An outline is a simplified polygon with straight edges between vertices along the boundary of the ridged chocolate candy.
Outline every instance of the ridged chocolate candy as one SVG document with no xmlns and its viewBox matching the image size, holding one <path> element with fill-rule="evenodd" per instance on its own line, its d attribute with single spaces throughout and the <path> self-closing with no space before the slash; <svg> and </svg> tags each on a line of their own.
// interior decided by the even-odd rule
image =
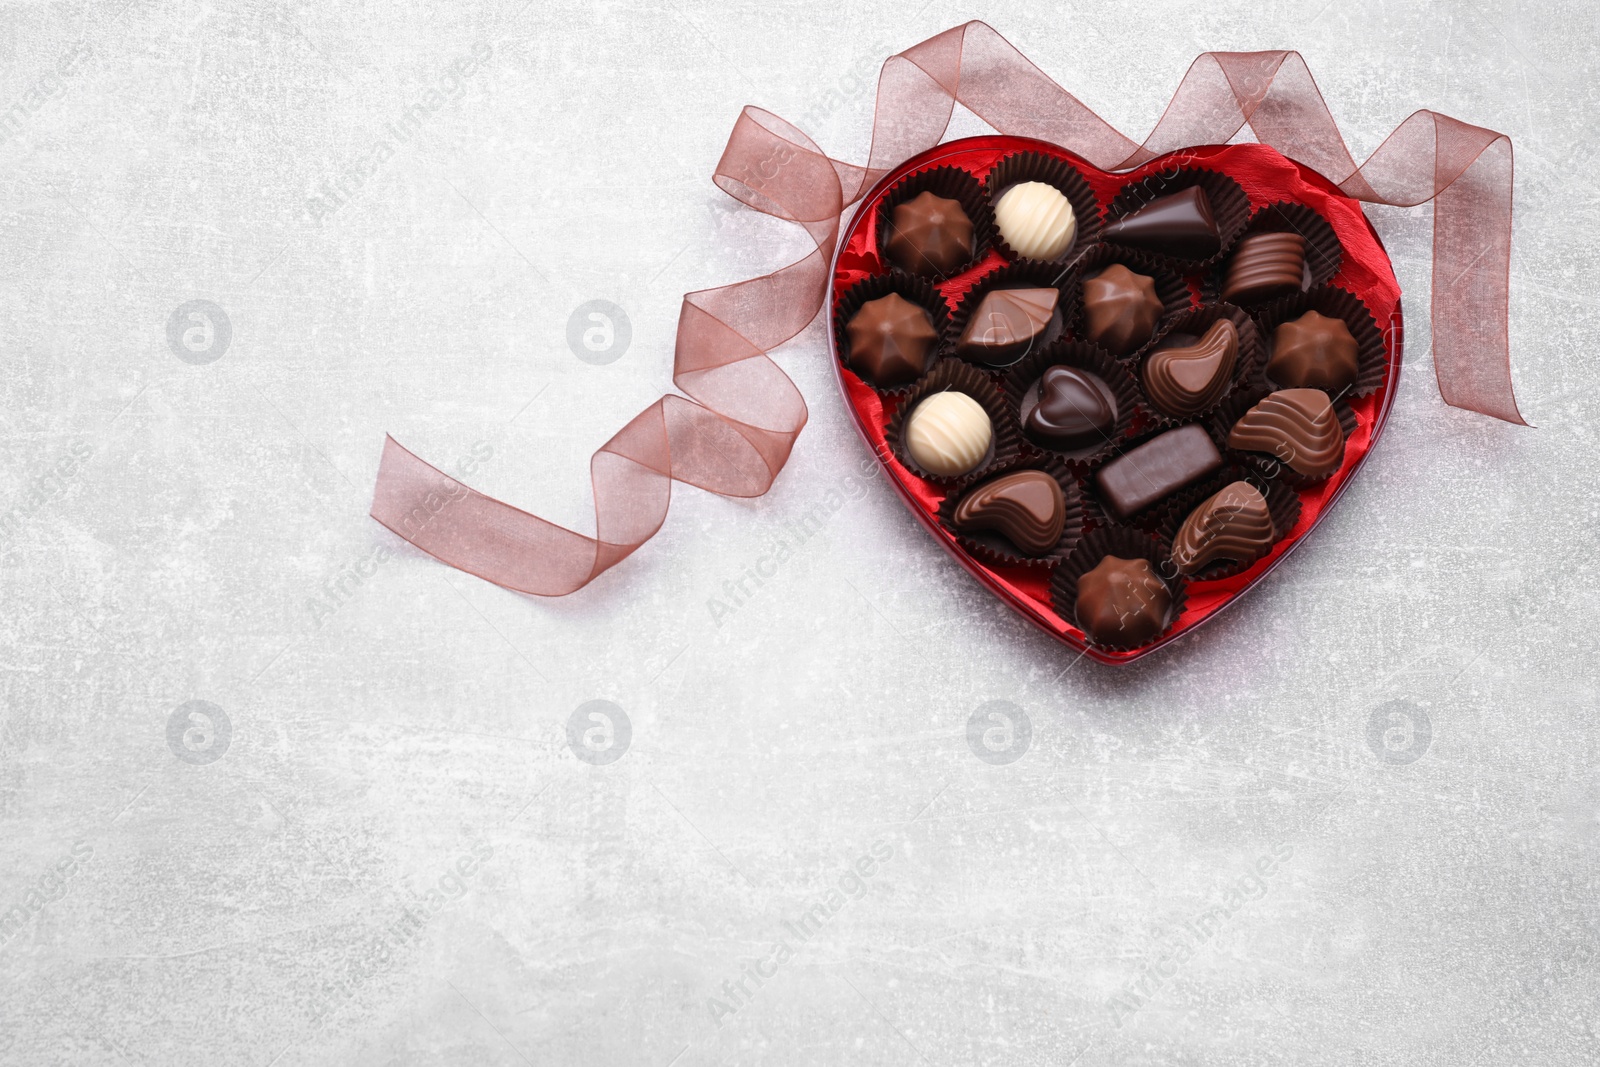
<svg viewBox="0 0 1600 1067">
<path fill-rule="evenodd" d="M 1044 260 L 1053 259 L 1065 253 L 1072 244 L 1077 230 L 1076 216 L 1069 200 L 1059 189 L 1047 183 L 1034 181 L 1016 184 L 1004 191 L 994 203 L 995 222 L 1005 242 L 1019 255 L 1026 258 Z"/>
<path fill-rule="evenodd" d="M 1118 419 L 1117 401 L 1109 386 L 1098 376 L 1075 367 L 1055 366 L 1046 370 L 1038 386 L 1037 402 L 1025 419 L 1024 427 L 1029 437 L 1037 443 L 1049 448 L 1072 450 L 1098 446 L 1109 439 Z"/>
<path fill-rule="evenodd" d="M 1319 389 L 1298 388 L 1275 391 L 1250 409 L 1234 424 L 1227 441 L 1228 447 L 1245 451 L 1270 453 L 1299 475 L 1314 479 L 1330 475 L 1342 465 L 1344 446 L 1343 430 L 1327 394 Z"/>
<path fill-rule="evenodd" d="M 1083 304 L 1086 338 L 1118 356 L 1130 355 L 1151 340 L 1164 306 L 1156 293 L 1153 278 L 1133 271 L 1121 264 L 1112 264 L 1098 274 L 1083 281 Z"/>
<path fill-rule="evenodd" d="M 1271 514 L 1264 496 L 1248 482 L 1235 481 L 1198 505 L 1185 519 L 1174 538 L 1171 558 L 1179 573 L 1191 576 L 1221 559 L 1249 563 L 1269 551 L 1275 536 Z"/>
<path fill-rule="evenodd" d="M 1221 250 L 1221 238 L 1207 194 L 1196 186 L 1156 199 L 1105 227 L 1101 237 L 1109 242 L 1186 259 L 1208 259 Z"/>
<path fill-rule="evenodd" d="M 894 292 L 881 298 L 864 303 L 847 324 L 846 333 L 849 340 L 848 364 L 859 376 L 880 387 L 891 388 L 913 382 L 922 375 L 938 340 L 938 334 L 926 309 Z"/>
<path fill-rule="evenodd" d="M 1219 319 L 1212 324 L 1198 341 L 1191 345 L 1159 349 L 1144 360 L 1143 383 L 1147 396 L 1160 411 L 1175 418 L 1184 418 L 1199 414 L 1216 404 L 1227 390 L 1236 365 L 1239 343 L 1237 329 L 1231 320 Z"/>
<path fill-rule="evenodd" d="M 1156 638 L 1166 627 L 1172 606 L 1172 592 L 1146 559 L 1126 559 L 1108 555 L 1078 580 L 1075 614 L 1078 625 L 1095 643 L 1132 648 Z"/>
<path fill-rule="evenodd" d="M 995 532 L 1005 537 L 1025 555 L 1042 556 L 1056 546 L 1062 535 L 1065 519 L 1065 501 L 1061 487 L 1055 478 L 1041 471 L 1027 470 L 1004 475 L 970 490 L 957 505 L 953 517 L 956 530 L 965 533 Z"/>
<path fill-rule="evenodd" d="M 1232 254 L 1221 295 L 1223 300 L 1232 303 L 1257 303 L 1300 291 L 1304 278 L 1306 240 L 1298 233 L 1260 233 L 1242 239 Z"/>
<path fill-rule="evenodd" d="M 904 434 L 907 450 L 912 460 L 924 470 L 936 476 L 957 476 L 974 470 L 983 462 L 992 444 L 993 428 L 989 415 L 979 402 L 967 394 L 955 391 L 937 392 L 920 401 L 907 420 Z"/>
<path fill-rule="evenodd" d="M 1004 366 L 1018 361 L 1041 339 L 1053 321 L 1060 295 L 1059 289 L 1047 288 L 998 289 L 985 294 L 964 328 L 956 346 L 956 352 L 963 358 L 993 366 Z"/>
<path fill-rule="evenodd" d="M 1291 388 L 1317 388 L 1336 395 L 1349 388 L 1355 381 L 1358 371 L 1358 345 L 1344 320 L 1309 311 L 1297 319 L 1279 324 L 1274 333 L 1273 352 L 1266 369 L 1273 382 Z"/>
<path fill-rule="evenodd" d="M 974 248 L 973 224 L 959 202 L 926 191 L 893 208 L 890 234 L 886 243 L 886 254 L 894 265 L 912 274 L 931 276 L 953 271 L 971 258 Z"/>
</svg>

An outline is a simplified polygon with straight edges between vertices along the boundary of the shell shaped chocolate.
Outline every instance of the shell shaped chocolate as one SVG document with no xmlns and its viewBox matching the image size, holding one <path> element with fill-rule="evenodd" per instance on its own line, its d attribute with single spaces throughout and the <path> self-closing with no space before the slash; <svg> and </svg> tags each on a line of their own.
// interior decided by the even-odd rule
<svg viewBox="0 0 1600 1067">
<path fill-rule="evenodd" d="M 974 248 L 974 227 L 960 203 L 927 191 L 894 207 L 886 249 L 887 256 L 894 265 L 912 274 L 931 276 L 953 271 L 971 258 Z"/>
<path fill-rule="evenodd" d="M 1344 440 L 1343 430 L 1327 394 L 1321 389 L 1281 389 L 1260 401 L 1236 421 L 1226 442 L 1229 448 L 1271 454 L 1301 476 L 1313 479 L 1325 477 L 1339 469 L 1343 462 Z"/>
<path fill-rule="evenodd" d="M 1304 278 L 1306 240 L 1301 234 L 1272 232 L 1252 235 L 1241 240 L 1232 256 L 1221 293 L 1222 300 L 1233 303 L 1256 303 L 1300 291 Z"/>
<path fill-rule="evenodd" d="M 1274 542 L 1275 530 L 1267 501 L 1257 488 L 1245 481 L 1235 481 L 1206 499 L 1190 512 L 1174 537 L 1171 559 L 1180 574 L 1193 575 L 1220 560 L 1231 560 L 1244 564 L 1252 562 L 1267 552 Z"/>
<path fill-rule="evenodd" d="M 1210 326 L 1202 337 L 1193 345 L 1159 349 L 1144 360 L 1143 381 L 1146 394 L 1158 410 L 1177 419 L 1200 414 L 1216 404 L 1227 391 L 1237 362 L 1239 343 L 1237 328 L 1231 320 L 1219 319 Z"/>
<path fill-rule="evenodd" d="M 1004 475 L 971 489 L 957 505 L 953 515 L 953 523 L 959 532 L 970 534 L 992 532 L 1002 535 L 1026 555 L 1043 556 L 1060 542 L 1065 522 L 1065 499 L 1060 485 L 1055 478 L 1041 471 L 1025 470 Z"/>
<path fill-rule="evenodd" d="M 979 402 L 964 392 L 946 391 L 934 394 L 921 401 L 908 417 L 905 430 L 906 448 L 912 460 L 926 471 L 936 476 L 953 477 L 968 473 L 981 465 L 991 446 L 994 434 L 990 416 Z"/>
</svg>

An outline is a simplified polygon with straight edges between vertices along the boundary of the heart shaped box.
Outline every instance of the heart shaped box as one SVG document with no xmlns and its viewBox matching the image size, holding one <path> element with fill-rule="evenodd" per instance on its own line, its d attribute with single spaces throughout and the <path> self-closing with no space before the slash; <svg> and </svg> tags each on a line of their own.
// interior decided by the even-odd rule
<svg viewBox="0 0 1600 1067">
<path fill-rule="evenodd" d="M 1104 172 L 1067 150 L 1041 141 L 1007 136 L 981 136 L 946 143 L 907 161 L 880 180 L 860 203 L 835 253 L 826 310 L 830 351 L 842 393 L 858 429 L 910 511 L 957 562 L 1021 616 L 1057 640 L 1102 663 L 1131 663 L 1192 631 L 1246 593 L 1304 541 L 1336 503 L 1381 435 L 1394 397 L 1402 355 L 1401 294 L 1388 255 L 1357 201 L 1345 196 L 1328 179 L 1266 146 L 1255 144 L 1199 146 L 1172 153 L 1127 172 Z M 982 183 L 998 160 L 1019 151 L 1032 151 L 1067 162 L 1089 181 L 1104 220 L 1117 193 L 1130 184 L 1179 168 L 1203 168 L 1227 174 L 1245 190 L 1252 211 L 1283 200 L 1308 206 L 1330 225 L 1344 252 L 1338 271 L 1328 283 L 1353 294 L 1366 304 L 1382 334 L 1385 361 L 1380 385 L 1365 395 L 1347 401 L 1356 425 L 1347 436 L 1343 466 L 1325 481 L 1297 489 L 1301 515 L 1291 531 L 1250 567 L 1218 581 L 1189 581 L 1181 615 L 1157 640 L 1129 652 L 1092 645 L 1073 621 L 1058 614 L 1052 604 L 1049 568 L 987 563 L 972 556 L 938 520 L 937 512 L 951 489 L 920 478 L 897 460 L 885 437 L 902 397 L 881 394 L 843 365 L 832 325 L 836 300 L 858 282 L 890 271 L 879 251 L 879 207 L 886 193 L 911 174 L 935 166 L 960 168 Z M 978 279 L 1007 261 L 1002 251 L 991 245 L 975 263 L 935 284 L 952 314 Z M 1198 266 L 1187 273 L 1192 305 L 1197 307 L 1214 268 Z M 1073 250 L 1072 259 L 1096 245 L 1091 242 Z"/>
</svg>

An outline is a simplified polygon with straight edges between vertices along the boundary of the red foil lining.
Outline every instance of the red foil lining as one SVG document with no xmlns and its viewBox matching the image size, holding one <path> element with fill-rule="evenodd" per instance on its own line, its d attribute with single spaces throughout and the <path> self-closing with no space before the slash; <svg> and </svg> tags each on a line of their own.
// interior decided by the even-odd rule
<svg viewBox="0 0 1600 1067">
<path fill-rule="evenodd" d="M 755 209 L 806 228 L 816 250 L 773 274 L 685 295 L 677 333 L 673 383 L 684 395 L 665 395 L 628 423 L 591 457 L 597 535 L 583 535 L 476 492 L 386 437 L 371 517 L 422 550 L 459 569 L 516 591 L 549 596 L 571 594 L 632 553 L 661 528 L 675 480 L 737 498 L 761 495 L 781 470 L 808 414 L 800 393 L 767 353 L 805 328 L 824 304 L 841 214 L 894 168 L 940 143 L 957 100 L 1002 133 L 1064 146 L 1104 172 L 1139 166 L 1132 178 L 1163 168 L 1204 164 L 1226 142 L 1248 124 L 1258 139 L 1302 163 L 1303 199 L 1332 221 L 1349 251 L 1345 230 L 1358 226 L 1377 260 L 1353 254 L 1340 273 L 1346 287 L 1365 295 L 1380 324 L 1395 323 L 1391 359 L 1398 365 L 1398 287 L 1355 199 L 1409 206 L 1435 200 L 1433 328 L 1435 365 L 1445 402 L 1521 424 L 1511 387 L 1507 335 L 1512 192 L 1512 144 L 1506 136 L 1423 109 L 1411 116 L 1359 167 L 1351 156 L 1303 59 L 1297 52 L 1204 53 L 1192 63 L 1158 124 L 1142 145 L 1124 136 L 1045 75 L 992 28 L 976 20 L 946 31 L 886 60 L 880 73 L 871 150 L 865 167 L 829 158 L 801 131 L 770 112 L 747 106 L 738 119 L 713 179 L 726 192 Z M 1302 525 L 1315 520 L 1370 445 L 1372 425 L 1365 420 L 1346 450 L 1346 468 L 1323 485 L 1329 499 L 1303 502 Z M 1267 195 L 1246 170 L 1228 167 L 1257 206 L 1282 196 L 1282 186 Z M 1201 590 L 1192 593 L 1185 617 L 1215 598 L 1211 611 L 1233 592 Z M 1104 203 L 1131 177 L 1123 173 L 1096 187 Z M 1386 284 L 1396 288 L 1389 305 L 1370 296 Z M 1252 580 L 1260 565 L 1219 585 Z M 1018 146 L 996 138 L 995 157 Z M 1027 591 L 1048 606 L 1047 589 Z M 1392 396 L 1391 384 L 1367 402 Z"/>
</svg>

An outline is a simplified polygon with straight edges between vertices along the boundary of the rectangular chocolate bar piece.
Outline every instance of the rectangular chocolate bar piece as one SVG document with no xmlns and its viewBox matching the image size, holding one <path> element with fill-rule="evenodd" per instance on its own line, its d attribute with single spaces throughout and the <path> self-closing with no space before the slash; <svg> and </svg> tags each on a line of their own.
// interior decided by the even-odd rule
<svg viewBox="0 0 1600 1067">
<path fill-rule="evenodd" d="M 1161 499 L 1221 468 L 1222 459 L 1210 436 L 1198 425 L 1192 424 L 1165 432 L 1106 464 L 1094 477 L 1101 495 L 1118 518 L 1126 519 Z"/>
</svg>

